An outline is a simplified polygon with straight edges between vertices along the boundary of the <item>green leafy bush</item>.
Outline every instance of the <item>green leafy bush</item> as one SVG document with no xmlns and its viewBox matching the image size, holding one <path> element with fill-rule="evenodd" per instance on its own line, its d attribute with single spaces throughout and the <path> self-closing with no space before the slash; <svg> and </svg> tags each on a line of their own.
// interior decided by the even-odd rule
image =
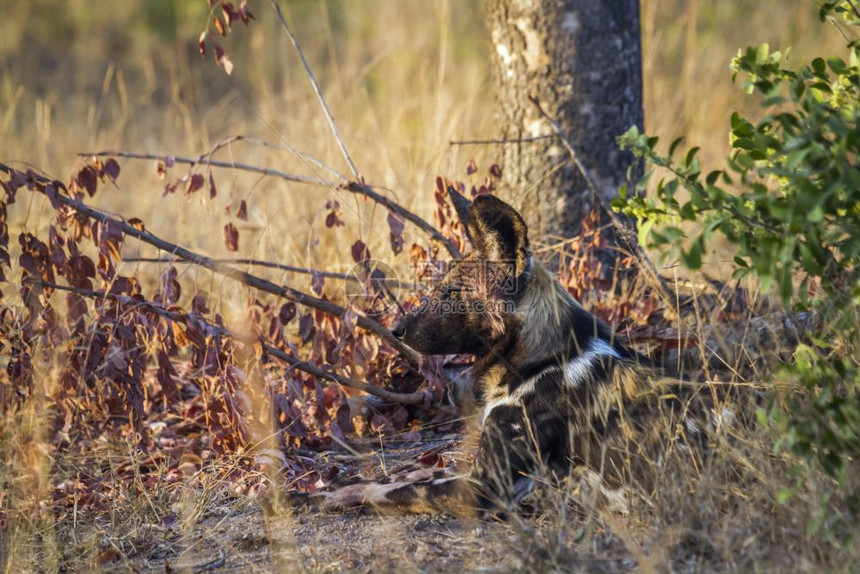
<svg viewBox="0 0 860 574">
<path fill-rule="evenodd" d="M 798 348 L 791 364 L 775 373 L 773 377 L 794 382 L 791 394 L 776 402 L 771 414 L 782 432 L 778 445 L 820 462 L 826 471 L 844 482 L 846 462 L 860 455 L 860 412 L 857 393 L 860 382 L 858 359 L 860 327 L 860 171 L 857 162 L 860 145 L 860 42 L 857 38 L 860 14 L 853 1 L 826 2 L 820 9 L 821 20 L 831 22 L 846 39 L 847 57 L 817 58 L 796 69 L 789 68 L 788 53 L 772 52 L 766 44 L 739 51 L 731 66 L 747 93 L 760 100 L 764 116 L 756 121 L 735 112 L 731 118 L 730 139 L 733 151 L 725 169 L 703 175 L 696 157 L 699 148 L 689 149 L 681 160 L 674 159 L 681 141 L 674 141 L 665 155 L 657 152 L 658 139 L 639 133 L 635 127 L 619 138 L 620 145 L 646 161 L 649 169 L 633 194 L 623 190 L 613 207 L 640 220 L 640 242 L 679 259 L 688 268 L 699 269 L 709 245 L 719 236 L 734 248 L 735 277 L 754 276 L 765 290 L 775 292 L 788 310 L 811 309 L 820 316 L 822 327 L 811 343 Z M 643 193 L 656 172 L 663 175 L 652 194 Z"/>
</svg>

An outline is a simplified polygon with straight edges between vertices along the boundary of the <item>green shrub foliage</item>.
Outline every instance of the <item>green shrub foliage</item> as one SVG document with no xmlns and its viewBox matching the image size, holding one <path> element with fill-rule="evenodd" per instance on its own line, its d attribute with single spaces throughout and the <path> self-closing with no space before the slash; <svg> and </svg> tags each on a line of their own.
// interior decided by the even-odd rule
<svg viewBox="0 0 860 574">
<path fill-rule="evenodd" d="M 702 174 L 695 146 L 676 159 L 681 140 L 673 141 L 665 155 L 657 151 L 658 138 L 642 134 L 634 127 L 618 139 L 621 146 L 644 160 L 648 168 L 633 194 L 625 188 L 612 206 L 640 221 L 640 242 L 678 259 L 689 269 L 699 269 L 710 244 L 718 237 L 732 246 L 735 277 L 753 276 L 765 290 L 776 294 L 788 311 L 810 310 L 820 317 L 821 330 L 796 351 L 791 362 L 773 373 L 773 381 L 790 382 L 791 393 L 774 396 L 770 416 L 762 419 L 775 421 L 781 435 L 777 445 L 820 463 L 827 472 L 845 482 L 847 464 L 860 454 L 860 411 L 858 407 L 860 307 L 860 172 L 857 161 L 860 150 L 860 13 L 857 1 L 825 2 L 820 9 L 821 20 L 846 38 L 847 53 L 840 57 L 819 57 L 795 69 L 789 63 L 788 53 L 772 52 L 766 44 L 741 50 L 731 64 L 735 80 L 742 79 L 744 90 L 762 104 L 761 120 L 750 119 L 737 112 L 731 116 L 730 142 L 733 150 L 725 169 Z M 651 193 L 644 193 L 655 174 L 661 178 Z"/>
</svg>

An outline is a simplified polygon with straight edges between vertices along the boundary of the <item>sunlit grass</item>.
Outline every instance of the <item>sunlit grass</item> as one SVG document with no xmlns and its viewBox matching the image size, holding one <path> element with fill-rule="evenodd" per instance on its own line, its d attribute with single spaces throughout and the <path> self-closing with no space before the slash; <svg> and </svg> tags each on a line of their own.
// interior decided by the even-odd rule
<svg viewBox="0 0 860 574">
<path fill-rule="evenodd" d="M 137 2 L 113 8 L 83 0 L 16 2 L 3 0 L 0 31 L 0 160 L 27 162 L 63 179 L 83 163 L 77 152 L 119 149 L 196 156 L 229 136 L 242 134 L 296 147 L 347 175 L 348 171 L 295 54 L 276 24 L 266 1 L 251 5 L 257 19 L 248 29 L 237 23 L 231 39 L 224 41 L 236 65 L 230 78 L 197 53 L 197 38 L 205 20 L 205 2 Z M 495 148 L 449 146 L 450 139 L 495 138 L 490 53 L 477 0 L 426 2 L 379 0 L 307 0 L 286 3 L 288 15 L 320 82 L 346 145 L 367 182 L 386 187 L 396 200 L 431 221 L 435 176 L 463 178 L 470 159 L 485 167 L 496 159 Z M 166 181 L 157 179 L 155 163 L 125 160 L 117 189 L 103 188 L 91 202 L 126 218 L 139 217 L 156 235 L 214 256 L 235 256 L 224 245 L 221 230 L 228 221 L 240 228 L 240 256 L 344 272 L 353 265 L 349 247 L 360 237 L 374 254 L 407 274 L 405 258 L 391 255 L 384 210 L 346 192 L 215 170 L 219 195 L 210 201 L 207 194 L 162 196 L 164 183 L 187 172 L 174 166 Z M 739 47 L 762 42 L 793 49 L 795 59 L 833 51 L 843 42 L 834 29 L 818 25 L 814 5 L 804 0 L 715 2 L 642 0 L 646 128 L 667 142 L 680 135 L 701 148 L 704 167 L 716 167 L 728 152 L 727 129 L 731 109 L 750 105 L 730 78 L 728 63 Z M 147 493 L 143 487 L 128 493 L 129 506 L 112 521 L 72 531 L 70 548 L 59 545 L 51 511 L 51 485 L 63 481 L 70 461 L 55 461 L 45 425 L 50 409 L 42 392 L 13 417 L 3 417 L 0 438 L 0 510 L 16 517 L 14 529 L 0 533 L 0 553 L 7 552 L 9 570 L 56 569 L 66 559 L 95 568 L 104 552 L 129 552 L 121 530 L 155 522 L 172 508 L 191 523 L 207 509 L 225 504 L 227 481 L 203 484 L 199 490 L 174 489 Z M 747 554 L 757 545 L 798 544 L 789 550 L 804 555 L 803 569 L 828 560 L 832 547 L 802 534 L 807 526 L 798 522 L 823 511 L 832 486 L 813 474 L 795 509 L 773 505 L 784 485 L 796 480 L 792 461 L 768 459 L 768 437 L 752 435 L 736 454 L 747 459 L 750 473 L 764 478 L 735 522 L 724 522 L 725 538 L 709 542 L 720 551 L 737 542 Z M 229 324 L 242 324 L 250 292 L 191 266 L 180 269 L 181 281 L 209 294 Z M 289 153 L 237 142 L 216 156 L 312 177 L 318 169 Z M 10 209 L 10 234 L 46 227 L 52 212 L 43 198 L 24 195 Z M 165 265 L 125 263 L 120 272 L 139 275 L 150 293 Z M 702 516 L 720 516 L 722 482 L 702 487 Z M 323 223 L 326 200 L 341 200 L 346 226 L 328 231 Z M 686 492 L 682 486 L 654 503 L 673 516 L 682 515 Z M 129 453 L 106 449 L 92 453 L 111 478 L 111 460 Z M 310 277 L 275 273 L 278 279 L 307 291 Z M 130 240 L 123 247 L 126 256 L 159 254 Z M 248 201 L 248 222 L 234 217 L 241 200 Z M 421 235 L 407 224 L 405 248 Z M 47 387 L 53 381 L 49 365 L 42 370 Z M 742 521 L 761 527 L 759 532 L 745 532 Z M 835 555 L 833 564 L 850 564 L 847 557 Z M 332 281 L 327 288 L 335 298 L 340 285 Z M 14 296 L 15 286 L 3 286 L 4 296 Z M 654 544 L 678 545 L 659 538 Z M 630 542 L 629 533 L 613 533 Z"/>
</svg>

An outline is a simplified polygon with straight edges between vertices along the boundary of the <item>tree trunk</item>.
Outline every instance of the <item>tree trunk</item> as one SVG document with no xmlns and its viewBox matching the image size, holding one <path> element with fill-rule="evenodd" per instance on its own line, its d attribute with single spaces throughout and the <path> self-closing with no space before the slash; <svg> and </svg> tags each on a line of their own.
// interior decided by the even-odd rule
<svg viewBox="0 0 860 574">
<path fill-rule="evenodd" d="M 606 207 L 626 180 L 627 169 L 634 161 L 633 155 L 618 149 L 615 138 L 633 125 L 643 128 L 642 84 L 639 5 L 638 0 L 486 0 L 486 15 L 495 61 L 501 139 L 519 141 L 503 145 L 503 167 L 502 194 L 520 208 L 537 238 L 553 235 L 569 237 L 578 232 L 583 218 L 600 202 Z M 566 135 L 596 188 L 594 193 L 552 127 L 531 101 L 530 96 L 535 98 Z M 600 216 L 608 222 L 605 211 Z"/>
</svg>

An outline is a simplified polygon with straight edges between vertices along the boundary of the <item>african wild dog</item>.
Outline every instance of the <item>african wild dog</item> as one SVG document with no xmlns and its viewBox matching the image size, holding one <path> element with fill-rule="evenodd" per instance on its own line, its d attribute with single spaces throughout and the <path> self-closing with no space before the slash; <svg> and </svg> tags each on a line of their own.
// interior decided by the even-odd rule
<svg viewBox="0 0 860 574">
<path fill-rule="evenodd" d="M 362 483 L 310 496 L 328 509 L 359 505 L 395 512 L 461 508 L 513 508 L 532 490 L 536 482 L 556 481 L 569 477 L 595 485 L 604 493 L 621 486 L 648 494 L 658 473 L 672 472 L 672 463 L 697 464 L 701 444 L 707 423 L 693 387 L 664 378 L 641 357 L 615 339 L 610 327 L 583 309 L 542 264 L 533 258 L 525 221 L 512 207 L 492 195 L 481 195 L 471 202 L 450 187 L 448 191 L 473 249 L 470 256 L 452 266 L 423 304 L 393 327 L 394 335 L 425 355 L 470 354 L 476 358 L 471 374 L 478 404 L 484 407 L 478 417 L 482 423 L 473 470 L 469 476 L 416 475 L 387 482 Z"/>
</svg>

